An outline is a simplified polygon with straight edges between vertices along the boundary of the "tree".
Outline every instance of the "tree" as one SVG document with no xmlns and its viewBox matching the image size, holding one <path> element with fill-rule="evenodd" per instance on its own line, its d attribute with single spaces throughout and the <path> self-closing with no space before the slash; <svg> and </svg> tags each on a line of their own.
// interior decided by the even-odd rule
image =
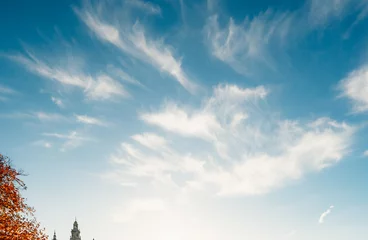
<svg viewBox="0 0 368 240">
<path fill-rule="evenodd" d="M 26 189 L 26 185 L 19 177 L 25 175 L 20 171 L 18 171 L 11 167 L 10 159 L 0 154 L 0 240 L 47 240 L 47 236 L 45 235 L 44 231 L 40 229 L 40 225 L 36 220 L 34 216 L 34 209 L 25 203 L 25 198 L 22 197 L 20 191 Z"/>
</svg>

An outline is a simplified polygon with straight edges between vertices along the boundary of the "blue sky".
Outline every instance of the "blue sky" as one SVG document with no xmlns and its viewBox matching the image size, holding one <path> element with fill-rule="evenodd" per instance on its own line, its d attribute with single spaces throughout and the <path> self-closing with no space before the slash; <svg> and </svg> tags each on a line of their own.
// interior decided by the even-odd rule
<svg viewBox="0 0 368 240">
<path fill-rule="evenodd" d="M 40 1 L 35 2 L 25 1 L 2 1 L 0 6 L 1 28 L 0 55 L 0 152 L 12 158 L 14 164 L 29 174 L 26 178 L 28 203 L 37 209 L 37 217 L 50 235 L 56 230 L 59 239 L 68 239 L 74 218 L 78 219 L 83 239 L 156 239 L 164 240 L 199 239 L 203 240 L 242 239 L 264 240 L 307 239 L 363 240 L 367 233 L 368 195 L 366 189 L 368 162 L 367 126 L 368 96 L 368 2 L 364 0 L 248 1 L 223 1 L 219 0 L 197 1 L 173 0 L 151 1 L 136 0 L 116 1 Z"/>
</svg>

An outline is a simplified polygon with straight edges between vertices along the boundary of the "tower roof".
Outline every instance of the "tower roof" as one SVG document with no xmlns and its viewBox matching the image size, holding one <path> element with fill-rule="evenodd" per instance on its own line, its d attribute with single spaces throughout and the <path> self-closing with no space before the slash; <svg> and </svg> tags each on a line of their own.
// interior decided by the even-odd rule
<svg viewBox="0 0 368 240">
<path fill-rule="evenodd" d="M 56 236 L 56 232 L 54 230 L 53 239 L 51 240 L 57 240 Z"/>
<path fill-rule="evenodd" d="M 78 228 L 78 225 L 76 217 L 73 225 L 73 229 L 71 231 L 71 235 L 70 240 L 81 240 L 80 231 Z"/>
<path fill-rule="evenodd" d="M 73 229 L 78 229 L 78 223 L 76 217 L 73 225 Z"/>
</svg>

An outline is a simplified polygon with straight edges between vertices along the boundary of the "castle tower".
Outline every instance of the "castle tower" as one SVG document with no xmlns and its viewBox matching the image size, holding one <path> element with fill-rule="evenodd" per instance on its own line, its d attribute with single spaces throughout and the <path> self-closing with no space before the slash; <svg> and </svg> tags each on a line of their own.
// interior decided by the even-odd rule
<svg viewBox="0 0 368 240">
<path fill-rule="evenodd" d="M 73 229 L 71 231 L 71 235 L 70 240 L 81 240 L 80 231 L 78 228 L 78 224 L 76 220 L 75 221 L 73 225 Z"/>
</svg>

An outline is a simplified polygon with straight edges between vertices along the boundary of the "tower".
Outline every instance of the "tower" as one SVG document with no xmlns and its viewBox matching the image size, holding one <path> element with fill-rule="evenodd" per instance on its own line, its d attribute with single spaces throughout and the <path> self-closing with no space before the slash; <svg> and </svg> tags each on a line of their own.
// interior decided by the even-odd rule
<svg viewBox="0 0 368 240">
<path fill-rule="evenodd" d="M 73 225 L 73 229 L 71 231 L 71 235 L 70 240 L 81 240 L 80 231 L 78 228 L 78 224 L 76 219 Z"/>
<path fill-rule="evenodd" d="M 57 240 L 56 236 L 56 232 L 54 230 L 54 234 L 52 240 Z"/>
</svg>

